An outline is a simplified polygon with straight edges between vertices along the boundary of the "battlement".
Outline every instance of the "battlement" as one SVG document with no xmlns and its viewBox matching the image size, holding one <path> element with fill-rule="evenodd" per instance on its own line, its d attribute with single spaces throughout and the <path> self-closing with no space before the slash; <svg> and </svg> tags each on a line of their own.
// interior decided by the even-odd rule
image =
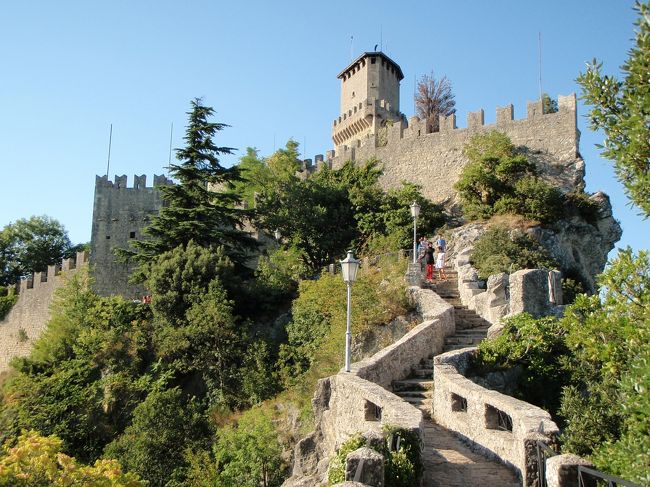
<svg viewBox="0 0 650 487">
<path fill-rule="evenodd" d="M 346 160 L 350 159 L 354 160 L 355 149 L 369 146 L 374 148 L 383 147 L 399 140 L 425 136 L 442 139 L 456 131 L 475 132 L 493 129 L 499 130 L 505 128 L 514 123 L 520 124 L 530 122 L 549 121 L 563 115 L 571 114 L 577 131 L 577 110 L 576 95 L 558 96 L 558 112 L 544 114 L 542 100 L 527 103 L 527 118 L 515 120 L 513 104 L 496 108 L 496 124 L 485 125 L 484 109 L 467 113 L 467 128 L 458 128 L 456 124 L 456 113 L 446 117 L 440 115 L 439 124 L 439 131 L 431 133 L 425 120 L 421 120 L 417 117 L 411 117 L 408 122 L 401 120 L 386 128 L 387 132 L 385 141 L 380 141 L 377 135 L 355 139 L 349 144 L 340 145 L 334 150 L 327 152 L 327 160 L 330 161 L 335 158 Z M 333 123 L 336 127 L 337 120 Z M 343 120 L 339 117 L 339 123 Z"/>
<path fill-rule="evenodd" d="M 151 189 L 151 187 L 147 188 L 146 183 L 147 175 L 134 175 L 134 180 L 132 188 L 127 186 L 128 181 L 126 175 L 120 175 L 122 176 L 115 175 L 114 182 L 109 180 L 107 175 L 96 176 L 95 184 L 96 188 L 132 189 Z M 175 183 L 164 175 L 154 175 L 154 182 L 153 187 L 172 185 Z"/>
<path fill-rule="evenodd" d="M 76 252 L 75 257 L 65 259 L 60 263 L 48 266 L 47 271 L 41 272 L 34 272 L 29 276 L 21 279 L 16 285 L 16 291 L 20 294 L 24 293 L 25 291 L 41 287 L 45 283 L 52 283 L 55 277 L 60 275 L 62 271 L 68 271 L 80 268 L 82 266 L 88 264 L 89 258 L 88 251 Z"/>
</svg>

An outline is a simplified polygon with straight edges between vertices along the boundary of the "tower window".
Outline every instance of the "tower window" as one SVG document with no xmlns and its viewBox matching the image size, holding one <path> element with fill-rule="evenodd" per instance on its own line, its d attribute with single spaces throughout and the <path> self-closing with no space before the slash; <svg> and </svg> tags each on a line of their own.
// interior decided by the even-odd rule
<svg viewBox="0 0 650 487">
<path fill-rule="evenodd" d="M 110 239 L 110 235 L 106 235 L 106 239 L 109 240 Z"/>
<path fill-rule="evenodd" d="M 131 239 L 135 238 L 135 231 L 131 231 L 129 235 L 129 238 L 133 238 Z"/>
<path fill-rule="evenodd" d="M 353 90 L 352 94 L 352 98 L 356 97 L 355 96 L 355 92 Z"/>
<path fill-rule="evenodd" d="M 376 63 L 376 59 L 374 58 L 375 57 L 371 58 L 371 64 L 375 64 Z"/>
</svg>

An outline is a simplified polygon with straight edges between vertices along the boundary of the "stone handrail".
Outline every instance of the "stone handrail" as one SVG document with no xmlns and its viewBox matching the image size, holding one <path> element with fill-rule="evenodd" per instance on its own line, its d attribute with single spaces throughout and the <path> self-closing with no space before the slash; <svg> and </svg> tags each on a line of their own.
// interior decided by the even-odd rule
<svg viewBox="0 0 650 487">
<path fill-rule="evenodd" d="M 514 467 L 520 475 L 525 486 L 536 485 L 538 473 L 535 445 L 537 440 L 550 444 L 558 434 L 558 427 L 552 420 L 550 414 L 542 409 L 525 402 L 478 385 L 464 376 L 467 369 L 470 357 L 476 350 L 475 347 L 449 352 L 434 358 L 434 384 L 433 417 L 437 423 L 464 436 L 482 449 L 486 454 Z"/>
<path fill-rule="evenodd" d="M 442 351 L 445 338 L 455 332 L 453 308 L 434 292 L 411 286 L 407 292 L 424 320 L 396 342 L 378 352 L 371 357 L 351 364 L 351 372 L 341 371 L 337 374 L 320 380 L 312 402 L 315 416 L 316 430 L 297 444 L 292 477 L 282 485 L 290 486 L 307 478 L 314 481 L 325 477 L 328 460 L 349 437 L 357 433 L 380 432 L 384 424 L 417 432 L 422 439 L 424 435 L 422 412 L 388 390 L 393 380 L 403 379 L 425 359 Z M 316 462 L 312 451 L 317 443 Z"/>
</svg>

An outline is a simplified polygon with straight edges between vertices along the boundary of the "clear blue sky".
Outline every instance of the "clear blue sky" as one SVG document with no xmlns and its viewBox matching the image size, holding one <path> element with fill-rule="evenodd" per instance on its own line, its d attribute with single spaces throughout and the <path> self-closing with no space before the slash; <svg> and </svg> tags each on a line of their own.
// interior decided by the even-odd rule
<svg viewBox="0 0 650 487">
<path fill-rule="evenodd" d="M 248 145 L 267 155 L 293 137 L 310 158 L 331 148 L 331 126 L 339 108 L 339 72 L 356 56 L 382 42 L 384 51 L 402 67 L 401 109 L 408 117 L 413 114 L 412 94 L 415 79 L 431 71 L 451 79 L 456 96 L 458 126 L 466 126 L 466 112 L 485 109 L 486 123 L 494 122 L 496 107 L 514 103 L 515 118 L 524 118 L 526 102 L 538 98 L 538 31 L 542 37 L 542 89 L 554 97 L 580 91 L 574 78 L 594 56 L 604 61 L 606 71 L 617 74 L 632 44 L 634 15 L 631 0 L 517 1 L 401 2 L 378 0 L 312 2 L 284 1 L 150 1 L 115 0 L 108 2 L 34 0 L 6 2 L 0 7 L 0 226 L 31 215 L 47 214 L 63 222 L 75 243 L 89 241 L 95 175 L 106 173 L 109 125 L 114 124 L 110 174 L 128 174 L 130 186 L 133 174 L 162 174 L 169 159 L 170 126 L 173 122 L 173 147 L 180 147 L 190 99 L 200 97 L 217 111 L 215 120 L 229 124 L 217 143 L 237 148 L 238 158 Z M 594 147 L 603 137 L 588 130 L 584 107 L 580 106 L 581 153 L 587 164 L 587 191 L 605 190 L 625 231 L 619 244 L 647 250 L 650 226 L 628 203 L 608 161 L 602 160 Z"/>
</svg>

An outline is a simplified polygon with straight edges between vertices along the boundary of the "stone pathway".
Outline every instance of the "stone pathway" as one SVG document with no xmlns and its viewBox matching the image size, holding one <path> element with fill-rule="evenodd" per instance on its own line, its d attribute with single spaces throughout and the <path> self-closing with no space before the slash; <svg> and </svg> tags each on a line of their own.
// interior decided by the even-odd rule
<svg viewBox="0 0 650 487">
<path fill-rule="evenodd" d="M 420 368 L 414 370 L 410 377 L 393 383 L 393 392 L 420 409 L 427 420 L 425 424 L 425 442 L 423 452 L 424 474 L 423 487 L 517 487 L 522 486 L 514 471 L 497 462 L 472 451 L 470 447 L 452 432 L 436 424 L 431 418 L 431 410 L 433 391 L 433 356 L 421 363 Z M 485 338 L 490 324 L 460 302 L 457 284 L 457 275 L 455 271 L 447 270 L 447 281 L 426 285 L 455 307 L 456 333 L 445 341 L 444 352 L 477 345 Z"/>
</svg>

